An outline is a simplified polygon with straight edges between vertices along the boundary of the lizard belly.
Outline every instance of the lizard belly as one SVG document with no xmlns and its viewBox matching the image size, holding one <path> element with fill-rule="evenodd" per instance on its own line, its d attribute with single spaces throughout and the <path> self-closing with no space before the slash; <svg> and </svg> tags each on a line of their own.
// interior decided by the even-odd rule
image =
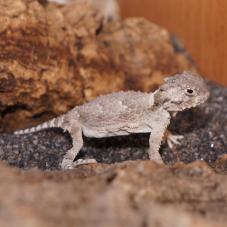
<svg viewBox="0 0 227 227">
<path fill-rule="evenodd" d="M 99 128 L 85 127 L 84 126 L 82 130 L 84 135 L 87 137 L 101 138 L 106 137 L 121 136 L 128 135 L 134 133 L 147 133 L 151 132 L 151 127 L 150 127 L 147 125 L 141 125 L 136 127 L 134 126 L 130 127 L 128 126 L 124 126 L 115 128 L 109 127 L 111 128 L 106 127 L 105 129 L 103 128 Z"/>
</svg>

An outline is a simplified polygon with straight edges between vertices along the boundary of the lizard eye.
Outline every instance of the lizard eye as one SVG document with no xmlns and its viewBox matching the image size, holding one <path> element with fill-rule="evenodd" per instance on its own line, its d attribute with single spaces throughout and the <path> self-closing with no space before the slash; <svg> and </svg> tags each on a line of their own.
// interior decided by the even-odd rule
<svg viewBox="0 0 227 227">
<path fill-rule="evenodd" d="M 187 88 L 186 91 L 186 95 L 191 96 L 193 96 L 195 92 L 194 91 L 193 89 L 189 88 Z"/>
</svg>

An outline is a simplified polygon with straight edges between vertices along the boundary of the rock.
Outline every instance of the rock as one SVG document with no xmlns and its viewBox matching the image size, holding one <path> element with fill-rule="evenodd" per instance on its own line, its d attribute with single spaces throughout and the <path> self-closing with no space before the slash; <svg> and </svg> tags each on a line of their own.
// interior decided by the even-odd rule
<svg viewBox="0 0 227 227">
<path fill-rule="evenodd" d="M 227 154 L 222 154 L 224 155 L 220 155 L 213 164 L 212 166 L 215 170 L 215 171 L 219 173 L 226 174 L 227 172 Z"/>
<path fill-rule="evenodd" d="M 88 1 L 76 1 L 72 4 L 60 5 L 42 0 L 6 0 L 0 0 L 0 7 L 2 11 L 0 18 L 0 131 L 8 132 L 20 128 L 30 127 L 69 110 L 73 107 L 99 95 L 115 91 L 132 89 L 136 90 L 151 91 L 161 83 L 164 76 L 187 70 L 195 70 L 194 66 L 186 53 L 168 31 L 144 19 L 131 18 L 124 20 L 117 19 L 108 21 L 101 11 Z"/>
<path fill-rule="evenodd" d="M 73 9 L 72 12 L 74 15 L 73 11 L 74 11 L 76 6 L 79 5 L 84 4 L 84 3 L 92 6 L 93 9 L 94 7 L 103 18 L 103 20 L 104 24 L 109 22 L 111 21 L 118 20 L 120 17 L 119 11 L 120 11 L 119 7 L 118 2 L 117 0 L 107 0 L 109 1 L 103 0 L 98 0 L 100 1 L 94 0 L 49 0 L 49 2 L 56 2 L 62 4 L 70 4 L 70 6 L 74 6 L 71 8 Z M 83 14 L 85 13 L 83 12 L 82 12 Z"/>
<path fill-rule="evenodd" d="M 21 171 L 0 165 L 0 176 L 1 182 L 0 193 L 1 199 L 0 226 L 13 226 L 18 225 L 25 226 L 152 226 L 180 226 L 184 227 L 205 226 L 215 226 L 220 227 L 225 226 L 227 220 L 226 216 L 227 194 L 227 179 L 226 175 L 220 175 L 215 173 L 202 161 L 188 165 L 180 164 L 170 167 L 156 164 L 151 161 L 134 161 L 121 164 L 107 165 L 96 164 L 78 167 L 77 169 L 70 171 L 64 171 L 42 172 L 37 170 Z"/>
</svg>

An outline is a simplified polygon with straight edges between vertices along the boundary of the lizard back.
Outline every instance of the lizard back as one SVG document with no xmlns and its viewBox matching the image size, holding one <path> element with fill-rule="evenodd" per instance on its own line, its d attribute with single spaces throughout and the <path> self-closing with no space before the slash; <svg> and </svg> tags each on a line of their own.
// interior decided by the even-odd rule
<svg viewBox="0 0 227 227">
<path fill-rule="evenodd" d="M 123 123 L 138 121 L 141 117 L 149 109 L 151 109 L 154 103 L 154 98 L 152 93 L 145 93 L 133 91 L 129 91 L 125 92 L 121 91 L 122 92 L 113 93 L 105 96 L 101 96 L 90 102 L 84 104 L 78 107 L 77 110 L 80 116 L 80 120 L 83 125 L 91 127 L 100 127 L 120 124 Z"/>
</svg>

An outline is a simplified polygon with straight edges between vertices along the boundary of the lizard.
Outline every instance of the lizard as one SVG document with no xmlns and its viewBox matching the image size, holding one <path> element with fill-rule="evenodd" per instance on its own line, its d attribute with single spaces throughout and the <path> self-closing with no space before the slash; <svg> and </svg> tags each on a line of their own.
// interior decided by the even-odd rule
<svg viewBox="0 0 227 227">
<path fill-rule="evenodd" d="M 165 83 L 160 86 L 155 92 L 127 91 L 122 91 L 100 96 L 91 101 L 75 107 L 65 114 L 43 123 L 37 126 L 23 130 L 14 131 L 14 134 L 22 134 L 31 133 L 49 128 L 58 127 L 62 128 L 64 131 L 68 131 L 72 138 L 72 148 L 67 151 L 63 158 L 61 165 L 61 169 L 71 169 L 78 165 L 97 162 L 95 159 L 82 159 L 74 160 L 83 146 L 83 136 L 99 138 L 126 135 L 133 133 L 150 133 L 148 153 L 149 159 L 161 163 L 163 163 L 159 150 L 163 137 L 168 126 L 172 115 L 185 109 L 194 107 L 206 101 L 209 96 L 209 91 L 204 80 L 201 76 L 188 72 L 184 72 L 164 79 Z M 177 143 L 182 136 L 173 135 L 169 137 L 169 142 Z"/>
</svg>

